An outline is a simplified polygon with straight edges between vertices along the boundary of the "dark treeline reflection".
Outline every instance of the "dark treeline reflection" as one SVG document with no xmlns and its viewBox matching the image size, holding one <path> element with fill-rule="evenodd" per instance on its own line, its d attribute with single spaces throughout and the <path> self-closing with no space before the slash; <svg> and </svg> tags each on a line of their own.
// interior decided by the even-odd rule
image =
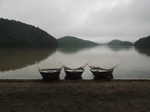
<svg viewBox="0 0 150 112">
<path fill-rule="evenodd" d="M 143 54 L 147 56 L 150 56 L 150 49 L 146 49 L 142 48 L 144 49 L 140 48 L 135 48 L 137 52 L 140 52 L 138 53 Z"/>
<path fill-rule="evenodd" d="M 5 49 L 7 48 L 3 49 L 1 47 L 0 52 L 0 71 L 5 72 L 3 71 L 13 70 L 20 69 L 25 67 L 36 63 L 37 62 L 41 61 L 45 59 L 56 51 L 56 49 L 44 49 L 46 48 L 38 49 L 21 49 L 11 48 Z"/>
<path fill-rule="evenodd" d="M 129 50 L 133 48 L 135 48 L 135 49 L 138 53 L 146 55 L 146 56 L 150 56 L 150 49 L 143 48 L 131 47 L 133 46 L 129 47 L 131 46 L 127 47 L 118 47 L 108 46 L 110 50 L 111 48 L 111 50 L 116 52 L 120 51 Z"/>
<path fill-rule="evenodd" d="M 82 51 L 93 48 L 98 47 L 96 46 L 83 47 L 79 46 L 81 47 L 61 47 L 57 49 L 59 51 L 65 54 L 74 54 L 78 52 Z"/>
<path fill-rule="evenodd" d="M 109 46 L 107 47 L 111 49 L 111 50 L 116 52 L 125 50 L 129 50 L 134 47 L 130 46 Z"/>
</svg>

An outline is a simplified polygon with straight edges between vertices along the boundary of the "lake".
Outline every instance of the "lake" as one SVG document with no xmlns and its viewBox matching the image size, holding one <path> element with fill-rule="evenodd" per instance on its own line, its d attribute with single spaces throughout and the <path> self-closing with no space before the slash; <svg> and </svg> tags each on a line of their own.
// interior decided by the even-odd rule
<svg viewBox="0 0 150 112">
<path fill-rule="evenodd" d="M 115 79 L 150 79 L 150 50 L 142 50 L 136 49 L 133 47 L 115 47 L 101 46 L 97 46 L 99 47 L 87 48 L 65 48 L 57 49 L 50 50 L 52 49 L 0 49 L 1 52 L 0 57 L 0 79 L 40 79 L 42 78 L 39 72 L 38 71 L 39 68 L 51 68 L 60 67 L 64 65 L 71 67 L 78 67 L 85 64 L 94 65 L 102 67 L 110 68 L 114 66 L 116 66 L 115 70 L 113 74 Z M 88 67 L 86 67 L 86 69 L 82 76 L 84 80 L 85 79 L 93 79 L 93 76 Z M 63 80 L 66 74 L 62 71 L 59 77 Z"/>
</svg>

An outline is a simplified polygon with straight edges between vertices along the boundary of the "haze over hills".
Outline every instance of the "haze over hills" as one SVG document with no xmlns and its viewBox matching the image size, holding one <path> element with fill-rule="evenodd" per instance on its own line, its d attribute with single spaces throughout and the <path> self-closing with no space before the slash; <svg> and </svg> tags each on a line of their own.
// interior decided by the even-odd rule
<svg viewBox="0 0 150 112">
<path fill-rule="evenodd" d="M 3 19 L 1 17 L 0 22 L 0 47 L 3 48 L 10 48 L 8 47 L 21 48 L 23 47 L 28 48 L 37 48 L 52 47 L 56 47 L 58 42 L 58 47 L 61 48 L 59 47 L 67 48 L 65 47 L 83 48 L 94 47 L 98 45 L 118 46 L 121 46 L 126 47 L 135 45 L 136 48 L 150 48 L 150 36 L 145 37 L 138 40 L 134 43 L 128 41 L 114 40 L 104 44 L 105 43 L 97 43 L 92 41 L 81 39 L 77 37 L 71 36 L 66 36 L 56 40 L 53 36 L 50 35 L 46 32 L 34 26 L 17 21 L 13 20 Z"/>
<path fill-rule="evenodd" d="M 99 45 L 98 43 L 92 41 L 86 40 L 81 39 L 76 37 L 70 36 L 66 36 L 64 37 L 63 37 L 59 39 L 57 39 L 58 43 L 58 47 L 78 47 L 76 48 L 83 47 L 93 47 Z"/>
<path fill-rule="evenodd" d="M 9 47 L 22 48 L 22 47 L 29 48 L 38 48 L 51 47 L 55 47 L 57 46 L 57 42 L 55 38 L 39 28 L 20 22 L 14 20 L 2 19 L 1 17 L 0 22 L 0 47 L 9 48 Z"/>
<path fill-rule="evenodd" d="M 80 47 L 84 48 L 82 47 L 88 47 L 86 48 L 100 45 L 104 45 L 108 46 L 107 45 L 111 47 L 129 47 L 134 46 L 134 43 L 128 41 L 116 40 L 118 39 L 114 40 L 113 40 L 107 43 L 97 43 L 92 41 L 80 39 L 80 38 L 72 36 L 67 36 L 63 37 L 59 39 L 57 39 L 58 43 L 58 46 L 61 47 L 73 47 L 82 48 Z"/>
</svg>

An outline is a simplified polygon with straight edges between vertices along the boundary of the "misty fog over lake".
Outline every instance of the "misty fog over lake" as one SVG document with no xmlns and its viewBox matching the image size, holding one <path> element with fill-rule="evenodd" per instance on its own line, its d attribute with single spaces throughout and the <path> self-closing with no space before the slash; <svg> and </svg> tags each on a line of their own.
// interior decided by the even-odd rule
<svg viewBox="0 0 150 112">
<path fill-rule="evenodd" d="M 150 68 L 149 70 L 150 62 L 150 52 L 146 50 L 140 50 L 136 49 L 133 47 L 113 47 L 103 46 L 99 46 L 97 47 L 80 49 L 80 48 L 59 49 L 55 50 L 43 49 L 38 50 L 32 49 L 28 50 L 26 49 L 22 50 L 18 49 L 1 49 L 0 60 L 1 60 L 0 71 L 0 79 L 40 79 L 42 78 L 39 72 L 38 71 L 39 68 L 54 68 L 63 66 L 63 65 L 71 67 L 78 67 L 85 64 L 94 65 L 102 67 L 110 68 L 114 66 L 116 66 L 114 73 L 114 79 L 150 79 Z M 86 69 L 82 76 L 83 79 L 93 79 L 93 76 L 90 72 L 88 67 L 84 68 Z M 63 71 L 62 71 L 59 78 L 64 79 L 65 75 Z M 14 53 L 10 56 L 9 57 L 9 52 L 13 51 L 12 52 Z"/>
</svg>

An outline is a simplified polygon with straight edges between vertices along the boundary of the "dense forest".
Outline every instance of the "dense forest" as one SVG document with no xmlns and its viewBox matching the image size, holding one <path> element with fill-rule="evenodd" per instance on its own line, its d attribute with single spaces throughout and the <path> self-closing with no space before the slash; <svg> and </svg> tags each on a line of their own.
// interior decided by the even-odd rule
<svg viewBox="0 0 150 112">
<path fill-rule="evenodd" d="M 70 36 L 66 36 L 64 37 L 63 37 L 59 39 L 57 39 L 58 43 L 58 46 L 61 47 L 78 47 L 76 48 L 81 47 L 91 47 L 96 46 L 99 44 L 88 40 L 86 40 L 80 39 L 76 37 Z"/>
<path fill-rule="evenodd" d="M 76 37 L 70 36 L 66 36 L 56 40 L 55 38 L 46 32 L 37 27 L 27 24 L 17 21 L 0 18 L 0 47 L 3 48 L 23 48 L 21 47 L 28 48 L 39 48 L 52 47 L 56 47 L 58 42 L 58 47 L 78 47 L 76 48 L 83 47 L 81 48 L 87 47 L 91 47 L 99 45 L 98 43 L 87 40 L 80 39 Z M 107 45 L 112 46 L 131 46 L 135 45 L 136 48 L 150 48 L 150 36 L 148 36 L 137 40 L 133 45 L 133 43 L 128 41 L 114 40 L 110 41 Z"/>
<path fill-rule="evenodd" d="M 135 47 L 138 48 L 150 48 L 150 36 L 149 36 L 142 38 L 136 41 L 135 43 Z"/>
<path fill-rule="evenodd" d="M 57 40 L 52 36 L 47 33 L 39 28 L 38 28 L 34 26 L 30 25 L 20 22 L 14 20 L 10 20 L 1 18 L 0 21 L 0 47 L 6 47 L 4 48 L 14 47 L 19 48 L 23 47 L 28 48 L 32 48 L 39 47 L 37 48 L 52 47 L 56 47 L 57 43 Z"/>
<path fill-rule="evenodd" d="M 111 46 L 126 46 L 124 47 L 129 46 L 133 46 L 133 43 L 128 41 L 115 40 L 113 40 L 109 42 L 108 45 Z"/>
</svg>

